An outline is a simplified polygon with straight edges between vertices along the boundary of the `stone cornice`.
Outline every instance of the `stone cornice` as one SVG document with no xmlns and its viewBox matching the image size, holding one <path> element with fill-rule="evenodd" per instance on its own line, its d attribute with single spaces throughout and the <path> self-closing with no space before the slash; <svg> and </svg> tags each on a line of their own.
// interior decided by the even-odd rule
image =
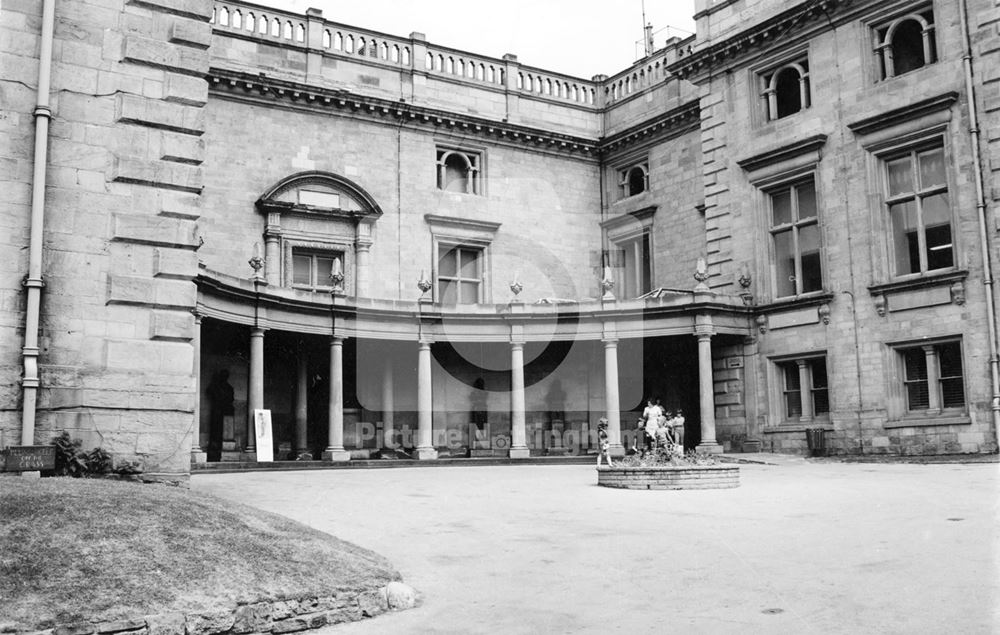
<svg viewBox="0 0 1000 635">
<path fill-rule="evenodd" d="M 958 92 L 948 92 L 943 94 L 916 102 L 905 106 L 851 123 L 846 126 L 855 134 L 862 136 L 884 129 L 902 122 L 913 120 L 925 115 L 947 109 L 958 99 Z"/>
<path fill-rule="evenodd" d="M 819 134 L 778 148 L 770 149 L 764 152 L 737 161 L 737 165 L 750 173 L 765 165 L 776 163 L 805 154 L 818 151 L 826 143 L 827 135 Z"/>
<path fill-rule="evenodd" d="M 853 0 L 821 0 L 810 2 L 801 2 L 792 8 L 721 41 L 687 55 L 667 67 L 667 71 L 684 79 L 730 62 L 776 43 L 779 37 L 783 36 L 795 28 L 824 19 L 831 13 L 844 6 L 850 5 Z"/>
<path fill-rule="evenodd" d="M 287 80 L 223 69 L 211 68 L 206 78 L 211 90 L 248 101 L 272 103 L 276 100 L 288 101 L 303 109 L 321 112 L 338 112 L 380 120 L 393 125 L 406 124 L 450 131 L 467 136 L 477 136 L 511 144 L 530 147 L 537 150 L 576 154 L 582 157 L 595 158 L 598 151 L 598 140 L 560 133 L 421 106 L 415 104 L 352 93 L 345 90 L 301 84 Z"/>
<path fill-rule="evenodd" d="M 659 140 L 663 137 L 669 138 L 696 128 L 700 125 L 700 108 L 699 101 L 695 99 L 651 119 L 602 139 L 599 147 L 601 154 L 606 154 L 620 150 L 630 146 L 655 139 Z"/>
<path fill-rule="evenodd" d="M 502 143 L 595 160 L 601 155 L 622 150 L 641 143 L 673 137 L 697 128 L 700 122 L 699 100 L 693 100 L 618 133 L 597 139 L 557 133 L 539 128 L 525 126 L 355 93 L 346 90 L 302 84 L 292 81 L 225 69 L 211 68 L 206 78 L 212 92 L 242 101 L 271 104 L 281 100 L 307 111 L 345 113 L 351 116 L 380 120 L 391 125 L 403 124 L 455 132 L 464 136 L 474 136 Z"/>
</svg>

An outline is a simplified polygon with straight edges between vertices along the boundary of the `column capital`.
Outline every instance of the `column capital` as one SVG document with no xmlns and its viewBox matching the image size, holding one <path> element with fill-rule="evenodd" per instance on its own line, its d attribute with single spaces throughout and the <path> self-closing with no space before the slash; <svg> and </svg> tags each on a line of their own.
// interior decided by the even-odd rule
<svg viewBox="0 0 1000 635">
<path fill-rule="evenodd" d="M 429 349 L 434 342 L 433 338 L 420 338 L 418 341 L 418 345 L 420 349 Z"/>
<path fill-rule="evenodd" d="M 525 344 L 525 340 L 512 340 L 510 343 L 513 350 L 523 350 Z"/>
<path fill-rule="evenodd" d="M 616 337 L 606 337 L 601 339 L 604 344 L 606 348 L 616 347 L 620 339 Z"/>
<path fill-rule="evenodd" d="M 263 337 L 264 333 L 269 330 L 267 327 L 259 326 L 252 326 L 250 332 L 251 337 Z"/>
<path fill-rule="evenodd" d="M 330 344 L 336 346 L 342 346 L 347 337 L 343 335 L 335 334 L 330 336 Z"/>
</svg>

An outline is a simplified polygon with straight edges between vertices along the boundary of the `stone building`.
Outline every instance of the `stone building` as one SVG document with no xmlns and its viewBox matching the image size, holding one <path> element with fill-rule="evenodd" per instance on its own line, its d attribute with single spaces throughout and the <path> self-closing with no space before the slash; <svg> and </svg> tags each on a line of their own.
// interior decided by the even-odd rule
<svg viewBox="0 0 1000 635">
<path fill-rule="evenodd" d="M 41 443 L 62 429 L 170 479 L 187 474 L 193 461 L 252 460 L 258 452 L 252 412 L 270 411 L 275 458 L 334 460 L 404 454 L 419 457 L 587 453 L 600 417 L 608 419 L 613 453 L 625 452 L 647 397 L 684 414 L 687 446 L 705 451 L 805 452 L 808 429 L 824 430 L 827 449 L 836 454 L 996 453 L 999 403 L 994 285 L 1000 158 L 1000 7 L 993 0 L 871 1 L 696 0 L 697 35 L 671 41 L 618 74 L 585 79 L 431 43 L 420 32 L 401 37 L 337 23 L 317 9 L 300 15 L 244 2 L 152 0 L 6 0 L 0 18 L 4 254 L 0 262 L 0 445 Z"/>
</svg>

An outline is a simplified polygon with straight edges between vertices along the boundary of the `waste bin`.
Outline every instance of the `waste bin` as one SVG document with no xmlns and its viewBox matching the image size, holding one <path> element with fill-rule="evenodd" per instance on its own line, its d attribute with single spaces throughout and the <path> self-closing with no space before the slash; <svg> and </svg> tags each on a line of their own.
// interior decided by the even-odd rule
<svg viewBox="0 0 1000 635">
<path fill-rule="evenodd" d="M 805 430 L 807 441 L 807 445 L 810 456 L 815 457 L 826 456 L 824 429 L 820 428 L 809 428 Z"/>
</svg>

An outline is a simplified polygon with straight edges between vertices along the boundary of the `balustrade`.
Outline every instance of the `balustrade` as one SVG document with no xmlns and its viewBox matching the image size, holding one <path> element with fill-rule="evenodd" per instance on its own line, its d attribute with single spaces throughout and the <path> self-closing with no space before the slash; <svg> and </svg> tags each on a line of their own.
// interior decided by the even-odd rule
<svg viewBox="0 0 1000 635">
<path fill-rule="evenodd" d="M 267 40 L 275 40 L 312 49 L 320 49 L 334 55 L 351 55 L 374 63 L 406 67 L 413 65 L 411 40 L 389 36 L 380 33 L 339 24 L 322 19 L 322 28 L 312 32 L 308 26 L 312 18 L 274 9 L 228 1 L 215 4 L 211 20 L 214 29 Z M 520 66 L 513 57 L 501 59 L 479 56 L 456 50 L 427 45 L 422 71 L 454 78 L 459 81 L 508 88 L 508 69 L 515 74 L 515 84 L 510 89 L 535 97 L 591 106 L 596 104 L 597 84 L 591 81 Z"/>
</svg>

